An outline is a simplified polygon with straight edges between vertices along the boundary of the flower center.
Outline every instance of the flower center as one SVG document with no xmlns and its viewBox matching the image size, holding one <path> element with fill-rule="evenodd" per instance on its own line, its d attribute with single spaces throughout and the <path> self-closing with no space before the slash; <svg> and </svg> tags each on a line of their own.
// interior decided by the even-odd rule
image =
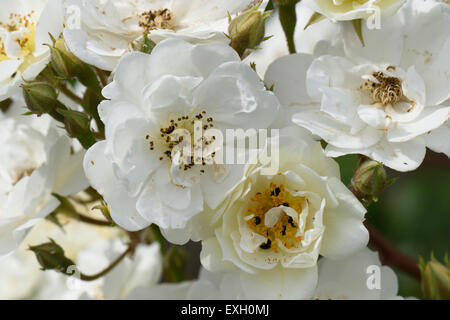
<svg viewBox="0 0 450 320">
<path fill-rule="evenodd" d="M 402 84 L 401 80 L 395 77 L 388 76 L 382 72 L 374 72 L 372 75 L 372 80 L 368 80 L 364 83 L 364 87 L 369 90 L 373 97 L 374 101 L 381 103 L 385 106 L 389 104 L 393 104 L 397 103 L 402 100 L 403 97 Z"/>
<path fill-rule="evenodd" d="M 24 58 L 30 55 L 34 51 L 35 47 L 35 24 L 32 19 L 33 11 L 26 15 L 22 15 L 11 13 L 9 17 L 9 22 L 6 23 L 0 22 L 0 61 L 9 60 L 13 58 Z M 6 48 L 5 43 L 6 39 L 2 38 L 9 34 L 21 31 L 23 33 L 19 36 L 13 35 L 8 36 L 14 36 L 14 40 L 17 44 L 19 49 L 17 54 L 14 54 L 14 57 L 9 56 Z"/>
<path fill-rule="evenodd" d="M 150 151 L 156 151 L 161 152 L 160 161 L 166 158 L 172 161 L 173 151 L 180 152 L 180 161 L 179 165 L 182 170 L 187 170 L 191 168 L 196 164 L 200 164 L 204 166 L 214 158 L 216 152 L 205 152 L 208 148 L 213 143 L 216 138 L 215 136 L 208 137 L 203 135 L 201 131 L 214 127 L 214 121 L 212 117 L 208 117 L 206 111 L 204 110 L 197 114 L 184 115 L 170 119 L 167 124 L 159 129 L 159 137 L 154 138 L 149 134 L 144 138 L 148 141 Z M 204 169 L 199 171 L 203 173 Z"/>
<path fill-rule="evenodd" d="M 145 33 L 148 33 L 153 30 L 160 29 L 164 29 L 173 30 L 174 22 L 171 11 L 168 9 L 160 9 L 158 10 L 152 10 L 145 12 L 140 15 L 139 26 L 144 29 Z"/>
<path fill-rule="evenodd" d="M 248 209 L 247 224 L 251 230 L 267 239 L 266 243 L 260 245 L 260 249 L 271 249 L 275 252 L 279 252 L 276 243 L 276 239 L 280 240 L 284 247 L 289 248 L 296 246 L 298 242 L 302 240 L 302 236 L 297 236 L 298 228 L 298 223 L 289 215 L 283 212 L 277 219 L 267 219 L 267 215 L 272 210 L 281 206 L 292 209 L 297 213 L 302 211 L 301 201 L 303 197 L 293 196 L 290 192 L 286 190 L 283 184 L 278 186 L 271 182 L 270 187 L 263 192 L 258 192 L 251 200 L 256 204 Z"/>
</svg>

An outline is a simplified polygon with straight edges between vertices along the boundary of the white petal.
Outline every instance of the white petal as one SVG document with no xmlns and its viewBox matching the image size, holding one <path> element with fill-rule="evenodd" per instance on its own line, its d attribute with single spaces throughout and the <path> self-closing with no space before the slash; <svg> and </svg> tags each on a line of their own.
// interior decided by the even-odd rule
<svg viewBox="0 0 450 320">
<path fill-rule="evenodd" d="M 36 47 L 35 51 L 39 52 L 49 49 L 42 44 L 52 44 L 51 39 L 49 36 L 50 33 L 56 40 L 60 34 L 63 30 L 64 23 L 63 18 L 63 10 L 62 6 L 61 1 L 57 0 L 49 0 L 41 14 L 36 27 L 35 39 Z"/>
<path fill-rule="evenodd" d="M 203 210 L 203 200 L 199 184 L 195 184 L 191 187 L 183 187 L 173 184 L 168 172 L 168 168 L 161 167 L 156 173 L 152 175 L 150 179 L 147 183 L 138 199 L 136 206 L 141 215 L 151 222 L 156 224 L 162 228 L 167 229 L 176 229 L 185 228 L 189 220 L 194 216 Z"/>
<path fill-rule="evenodd" d="M 377 143 L 384 133 L 368 126 L 360 131 L 352 135 L 350 132 L 351 128 L 338 122 L 315 107 L 310 108 L 303 108 L 301 112 L 293 116 L 293 122 L 307 129 L 314 134 L 317 135 L 332 145 L 341 148 L 355 149 L 369 147 Z"/>
<path fill-rule="evenodd" d="M 60 195 L 65 196 L 71 195 L 83 190 L 87 188 L 89 184 L 86 177 L 84 173 L 83 164 L 83 160 L 85 153 L 84 151 L 80 151 L 75 154 L 70 156 L 66 158 L 64 163 L 62 163 L 60 172 L 56 179 L 54 190 L 54 192 Z"/>
<path fill-rule="evenodd" d="M 319 261 L 319 282 L 315 293 L 316 298 L 326 300 L 354 300 L 394 299 L 397 294 L 397 278 L 391 269 L 381 265 L 377 252 L 373 252 L 366 247 L 353 255 L 344 259 L 336 260 L 325 258 Z M 375 288 L 369 289 L 368 284 L 371 277 L 381 276 L 380 288 Z M 375 274 L 372 272 L 380 272 Z"/>
<path fill-rule="evenodd" d="M 346 58 L 334 56 L 323 56 L 314 60 L 307 72 L 307 79 L 306 84 L 309 96 L 315 101 L 321 101 L 322 97 L 322 89 L 331 87 L 346 88 L 351 87 L 358 88 L 361 81 L 361 79 L 350 72 L 354 66 L 352 62 Z"/>
<path fill-rule="evenodd" d="M 435 1 L 410 1 L 400 10 L 398 19 L 404 22 L 405 41 L 403 55 L 401 61 L 401 66 L 406 68 L 413 64 L 423 79 L 425 83 L 427 95 L 426 105 L 437 105 L 443 102 L 450 97 L 450 66 L 448 62 L 448 57 L 450 53 L 450 7 L 443 3 L 439 3 Z M 433 33 L 432 37 L 428 36 Z"/>
<path fill-rule="evenodd" d="M 324 212 L 323 221 L 325 228 L 320 251 L 321 255 L 333 259 L 339 259 L 348 256 L 366 246 L 369 239 L 369 234 L 363 223 L 363 218 L 366 211 L 362 204 L 356 198 L 343 184 L 340 180 L 334 178 L 329 180 L 329 184 L 339 202 L 339 206 L 334 209 L 328 209 Z"/>
<path fill-rule="evenodd" d="M 311 103 L 312 101 L 308 94 L 306 87 L 306 73 L 313 60 L 312 55 L 302 54 L 293 54 L 277 59 L 269 66 L 265 75 L 265 82 L 268 87 L 273 87 L 273 91 L 282 104 L 288 106 L 294 104 L 302 105 Z"/>
<path fill-rule="evenodd" d="M 121 55 L 111 56 L 102 56 L 95 53 L 88 49 L 88 45 L 90 41 L 89 36 L 85 31 L 81 29 L 69 28 L 64 28 L 64 36 L 65 42 L 70 51 L 78 58 L 86 63 L 90 64 L 99 68 L 103 70 L 111 71 L 115 68 L 119 61 Z"/>
<path fill-rule="evenodd" d="M 221 253 L 222 250 L 219 243 L 216 238 L 210 238 L 202 242 L 202 249 L 200 255 L 200 259 L 203 267 L 208 270 L 212 272 L 225 272 L 234 270 L 237 268 L 231 263 L 223 259 Z"/>
<path fill-rule="evenodd" d="M 151 223 L 140 216 L 136 209 L 136 199 L 129 197 L 127 193 L 120 184 L 118 184 L 113 172 L 112 164 L 105 156 L 106 141 L 101 141 L 93 145 L 86 153 L 84 160 L 84 170 L 88 179 L 91 184 L 99 193 L 103 195 L 110 208 L 111 217 L 116 223 L 125 229 L 131 231 L 136 231 L 146 227 Z"/>
<path fill-rule="evenodd" d="M 434 130 L 430 133 L 425 136 L 425 139 L 427 147 L 436 152 L 441 152 L 450 157 L 450 123 L 449 122 Z"/>
<path fill-rule="evenodd" d="M 369 61 L 373 63 L 394 65 L 399 65 L 404 48 L 402 33 L 401 21 L 395 16 L 391 18 L 383 19 L 381 21 L 382 28 L 376 29 L 377 28 L 369 29 L 366 23 L 362 23 L 362 34 L 364 39 L 365 45 L 363 46 L 354 29 L 352 23 L 341 24 L 344 41 L 345 54 L 354 61 L 361 62 Z"/>
<path fill-rule="evenodd" d="M 368 125 L 376 129 L 383 130 L 387 129 L 391 121 L 382 107 L 377 107 L 380 105 L 378 104 L 374 105 L 360 105 L 358 108 L 358 115 L 362 121 L 363 121 Z"/>
<path fill-rule="evenodd" d="M 310 299 L 313 293 L 317 283 L 317 267 L 302 269 L 296 269 L 282 268 L 280 266 L 269 271 L 262 271 L 256 274 L 250 274 L 245 272 L 241 272 L 241 283 L 247 299 L 272 299 L 297 300 Z"/>
<path fill-rule="evenodd" d="M 145 80 L 149 77 L 148 73 L 152 70 L 149 65 L 151 60 L 151 55 L 138 52 L 135 52 L 125 55 L 121 60 L 115 71 L 114 78 L 114 82 L 105 87 L 102 92 L 105 97 L 111 99 L 116 97 L 121 100 L 127 100 L 136 104 L 137 105 L 141 105 L 141 100 L 136 98 L 141 96 L 141 93 L 144 87 L 147 82 Z M 135 76 L 139 73 L 139 77 Z"/>
<path fill-rule="evenodd" d="M 391 142 L 404 142 L 412 139 L 430 131 L 436 129 L 442 125 L 446 122 L 450 115 L 450 107 L 438 106 L 432 107 L 426 107 L 420 115 L 413 121 L 406 123 L 396 123 L 391 126 L 388 131 L 387 135 L 387 139 Z"/>
<path fill-rule="evenodd" d="M 424 140 L 421 136 L 416 139 L 401 143 L 390 143 L 384 139 L 379 141 L 378 143 L 367 148 L 355 149 L 343 148 L 339 148 L 329 145 L 326 148 L 326 155 L 333 157 L 337 157 L 348 154 L 362 154 L 374 160 L 378 161 L 395 170 L 403 172 L 415 170 L 422 162 L 425 156 L 426 149 Z"/>
</svg>

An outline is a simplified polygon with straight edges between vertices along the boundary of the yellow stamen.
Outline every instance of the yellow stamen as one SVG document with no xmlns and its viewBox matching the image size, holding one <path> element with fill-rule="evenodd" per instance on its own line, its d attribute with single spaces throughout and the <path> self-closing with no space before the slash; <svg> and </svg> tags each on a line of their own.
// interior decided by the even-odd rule
<svg viewBox="0 0 450 320">
<path fill-rule="evenodd" d="M 367 81 L 364 84 L 367 89 L 371 92 L 374 101 L 381 103 L 385 106 L 389 104 L 394 104 L 400 101 L 403 97 L 402 84 L 401 80 L 395 77 L 386 76 L 383 72 L 376 72 L 371 75 L 377 80 L 377 82 Z"/>
<path fill-rule="evenodd" d="M 174 25 L 172 14 L 169 9 L 161 9 L 159 10 L 155 10 L 142 13 L 140 17 L 139 26 L 143 28 L 146 33 L 148 33 L 153 30 L 160 29 L 165 29 L 172 30 Z"/>
<path fill-rule="evenodd" d="M 278 238 L 284 246 L 289 249 L 297 245 L 297 244 L 303 238 L 296 236 L 299 227 L 292 217 L 285 214 L 280 218 L 276 224 L 271 227 L 267 227 L 264 222 L 266 212 L 273 208 L 281 206 L 289 207 L 298 212 L 302 211 L 301 201 L 304 200 L 300 197 L 294 196 L 281 184 L 279 187 L 273 183 L 271 183 L 270 188 L 261 193 L 258 193 L 250 199 L 257 204 L 251 207 L 247 210 L 248 215 L 254 215 L 251 219 L 246 222 L 249 227 L 256 233 L 266 238 L 267 242 L 259 247 L 262 249 L 267 249 L 271 248 L 274 252 L 279 252 L 275 242 Z"/>
</svg>

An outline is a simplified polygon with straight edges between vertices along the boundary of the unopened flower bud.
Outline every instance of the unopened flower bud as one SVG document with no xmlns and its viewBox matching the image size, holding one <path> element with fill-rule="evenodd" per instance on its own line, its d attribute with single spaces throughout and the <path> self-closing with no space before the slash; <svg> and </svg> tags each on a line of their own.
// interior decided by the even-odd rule
<svg viewBox="0 0 450 320">
<path fill-rule="evenodd" d="M 265 22 L 272 12 L 260 12 L 259 4 L 246 10 L 230 21 L 229 28 L 229 36 L 231 40 L 230 45 L 243 58 L 250 53 L 250 49 L 254 49 L 264 40 L 265 30 Z"/>
<path fill-rule="evenodd" d="M 73 261 L 66 257 L 63 248 L 58 245 L 54 240 L 50 239 L 50 242 L 42 244 L 35 246 L 30 246 L 29 249 L 35 254 L 37 259 L 43 270 L 53 270 L 61 272 L 67 274 L 69 266 L 70 267 L 76 264 Z"/>
<path fill-rule="evenodd" d="M 65 109 L 65 106 L 57 99 L 58 95 L 56 91 L 52 86 L 45 82 L 32 82 L 22 85 L 24 99 L 29 110 L 34 114 L 41 115 L 46 113 L 50 114 L 60 120 L 63 118 L 55 112 L 58 109 Z"/>
<path fill-rule="evenodd" d="M 77 138 L 84 148 L 88 149 L 89 147 L 93 145 L 96 141 L 90 129 L 90 119 L 85 113 L 73 110 L 65 109 L 67 110 L 57 110 L 64 118 L 65 128 L 71 138 Z"/>
<path fill-rule="evenodd" d="M 352 179 L 353 188 L 357 195 L 361 198 L 376 200 L 378 195 L 391 183 L 388 180 L 386 172 L 382 164 L 376 161 L 372 160 L 364 160 L 359 166 L 356 170 Z"/>
<path fill-rule="evenodd" d="M 53 69 L 57 75 L 63 78 L 68 78 L 72 77 L 77 67 L 79 60 L 70 52 L 66 48 L 63 39 L 56 39 L 53 46 L 49 46 L 51 54 L 51 65 Z"/>
<path fill-rule="evenodd" d="M 450 299 L 450 263 L 446 254 L 445 261 L 445 266 L 435 259 L 436 258 L 432 254 L 431 259 L 427 264 L 421 257 L 420 261 L 419 266 L 421 273 L 422 285 L 422 290 L 426 299 L 439 300 L 446 300 Z"/>
<path fill-rule="evenodd" d="M 72 53 L 66 47 L 63 39 L 60 38 L 55 40 L 53 46 L 49 46 L 51 54 L 51 60 L 50 64 L 56 75 L 62 78 L 67 79 L 76 77 L 84 86 L 96 90 L 101 90 L 97 76 L 91 67 L 79 59 Z"/>
</svg>

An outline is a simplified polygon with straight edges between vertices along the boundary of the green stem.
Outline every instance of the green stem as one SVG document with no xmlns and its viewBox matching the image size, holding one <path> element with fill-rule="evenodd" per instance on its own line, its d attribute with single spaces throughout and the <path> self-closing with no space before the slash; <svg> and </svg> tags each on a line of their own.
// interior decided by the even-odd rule
<svg viewBox="0 0 450 320">
<path fill-rule="evenodd" d="M 130 245 L 125 252 L 120 255 L 117 259 L 112 262 L 112 264 L 102 271 L 94 275 L 86 275 L 82 273 L 80 275 L 80 279 L 84 281 L 93 281 L 98 279 L 104 276 L 117 266 L 126 256 L 134 251 L 134 246 Z"/>
<path fill-rule="evenodd" d="M 81 98 L 71 91 L 66 85 L 62 84 L 59 88 L 60 92 L 61 92 L 69 98 L 78 104 L 81 105 L 83 102 L 82 98 Z"/>
<path fill-rule="evenodd" d="M 101 70 L 102 69 L 95 68 L 95 71 L 99 79 L 102 86 L 103 87 L 105 87 L 108 83 L 107 74 L 106 76 L 105 71 Z"/>
<path fill-rule="evenodd" d="M 80 221 L 86 223 L 95 225 L 100 226 L 112 227 L 113 226 L 110 222 L 101 220 L 94 219 L 78 213 L 75 214 L 77 215 L 70 214 L 70 216 L 74 217 Z"/>
<path fill-rule="evenodd" d="M 288 4 L 284 5 L 279 5 L 279 19 L 285 34 L 290 55 L 296 53 L 295 43 L 294 38 L 295 28 L 297 19 L 296 16 L 295 4 Z"/>
<path fill-rule="evenodd" d="M 394 245 L 389 242 L 382 234 L 371 225 L 367 222 L 363 222 L 369 232 L 370 236 L 370 244 L 378 250 L 382 264 L 387 265 L 391 267 L 397 268 L 408 274 L 417 280 L 420 280 L 420 270 L 418 266 L 418 262 L 413 259 L 397 249 Z"/>
<path fill-rule="evenodd" d="M 102 226 L 113 227 L 113 226 L 110 222 L 96 219 L 88 217 L 77 212 L 75 208 L 70 201 L 66 198 L 54 193 L 53 196 L 54 196 L 59 200 L 61 204 L 60 205 L 56 210 L 57 213 L 61 213 L 69 217 L 75 218 L 76 219 L 82 222 L 91 224 L 99 226 Z"/>
</svg>

